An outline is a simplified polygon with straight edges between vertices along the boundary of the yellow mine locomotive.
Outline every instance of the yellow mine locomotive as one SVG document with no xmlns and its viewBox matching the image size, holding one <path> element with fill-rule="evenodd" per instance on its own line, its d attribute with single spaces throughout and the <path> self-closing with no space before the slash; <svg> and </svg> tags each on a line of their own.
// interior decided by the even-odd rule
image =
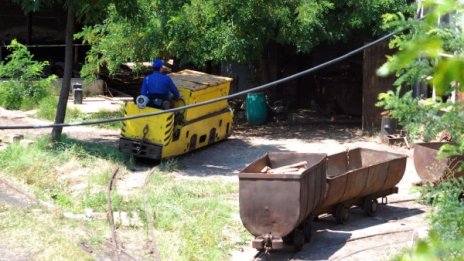
<svg viewBox="0 0 464 261">
<path fill-rule="evenodd" d="M 149 158 L 157 160 L 180 155 L 222 140 L 231 135 L 233 126 L 233 114 L 226 99 L 217 102 L 176 112 L 172 112 L 124 121 L 122 127 L 119 145 L 119 150 L 141 158 Z M 228 95 L 230 87 L 231 78 L 212 75 L 191 70 L 185 70 L 169 74 L 184 98 L 174 101 L 174 108 L 197 103 Z M 140 108 L 134 101 L 125 104 L 125 117 L 162 111 L 160 109 L 148 107 Z"/>
</svg>

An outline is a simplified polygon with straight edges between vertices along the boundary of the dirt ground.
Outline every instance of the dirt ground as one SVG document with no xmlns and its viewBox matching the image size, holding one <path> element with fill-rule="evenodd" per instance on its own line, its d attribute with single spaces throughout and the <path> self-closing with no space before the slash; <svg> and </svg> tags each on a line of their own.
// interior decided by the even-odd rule
<svg viewBox="0 0 464 261">
<path fill-rule="evenodd" d="M 412 245 L 418 238 L 425 235 L 428 227 L 425 217 L 429 207 L 415 203 L 418 194 L 413 192 L 412 185 L 420 180 L 415 171 L 412 160 L 413 150 L 404 147 L 390 146 L 381 143 L 377 137 L 370 137 L 362 136 L 362 131 L 353 124 L 308 124 L 295 126 L 285 126 L 279 125 L 250 128 L 239 128 L 231 138 L 207 149 L 198 151 L 184 157 L 180 161 L 185 169 L 178 174 L 189 176 L 205 177 L 219 175 L 239 181 L 235 174 L 248 164 L 268 151 L 287 151 L 331 154 L 359 147 L 381 150 L 408 155 L 406 170 L 402 180 L 398 185 L 400 193 L 388 196 L 388 205 L 381 205 L 377 216 L 372 218 L 365 216 L 362 210 L 355 207 L 352 211 L 352 216 L 348 224 L 338 225 L 331 215 L 322 216 L 313 226 L 313 237 L 311 243 L 305 245 L 300 252 L 295 253 L 292 248 L 272 252 L 268 255 L 260 255 L 258 260 L 386 260 L 403 248 Z M 253 260 L 259 252 L 249 247 L 232 252 L 232 260 Z M 250 241 L 254 238 L 250 234 Z"/>
<path fill-rule="evenodd" d="M 238 181 L 237 173 L 255 159 L 269 151 L 315 152 L 331 154 L 353 148 L 360 147 L 382 150 L 403 154 L 408 156 L 405 174 L 399 185 L 399 193 L 388 197 L 388 205 L 381 205 L 376 217 L 366 217 L 361 210 L 354 208 L 349 223 L 338 226 L 331 215 L 322 216 L 319 221 L 314 222 L 312 242 L 305 245 L 301 251 L 295 253 L 292 249 L 288 248 L 255 258 L 258 252 L 250 247 L 238 248 L 231 253 L 231 260 L 381 260 L 387 259 L 405 247 L 412 245 L 417 238 L 424 235 L 428 227 L 425 217 L 430 209 L 413 201 L 419 196 L 412 189 L 414 183 L 419 181 L 412 162 L 412 149 L 382 144 L 377 137 L 363 136 L 358 124 L 337 124 L 324 122 L 320 123 L 288 126 L 283 124 L 274 124 L 258 127 L 238 126 L 232 136 L 226 140 L 178 158 L 179 169 L 177 174 L 186 178 L 223 178 Z M 63 130 L 69 137 L 95 142 L 102 142 L 117 146 L 120 131 L 105 130 L 86 127 L 70 127 Z M 37 124 L 41 122 L 28 118 L 27 114 L 0 109 L 0 125 Z M 49 133 L 50 129 L 38 129 L 30 131 L 0 130 L 0 138 L 6 134 L 21 133 L 27 136 L 39 133 Z M 11 193 L 0 186 L 0 200 L 11 200 Z M 133 186 L 143 182 L 139 175 L 133 175 Z M 134 172 L 144 172 L 151 166 L 138 166 Z M 250 234 L 249 241 L 254 238 Z"/>
</svg>

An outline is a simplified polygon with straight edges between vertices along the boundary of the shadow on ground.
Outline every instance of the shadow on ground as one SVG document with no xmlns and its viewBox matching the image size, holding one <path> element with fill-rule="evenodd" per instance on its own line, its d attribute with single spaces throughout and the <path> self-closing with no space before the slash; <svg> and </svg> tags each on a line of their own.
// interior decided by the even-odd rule
<svg viewBox="0 0 464 261">
<path fill-rule="evenodd" d="M 236 127 L 233 135 L 240 136 L 258 137 L 272 139 L 303 139 L 310 140 L 315 142 L 328 139 L 332 139 L 341 143 L 351 141 L 362 136 L 362 131 L 359 124 L 355 123 L 331 124 L 333 123 L 315 123 L 313 124 L 283 125 L 281 124 L 271 124 L 251 127 L 243 124 Z"/>
<path fill-rule="evenodd" d="M 277 145 L 254 145 L 238 138 L 230 138 L 223 141 L 193 152 L 179 158 L 179 164 L 181 168 L 179 172 L 184 175 L 189 176 L 225 175 L 230 176 L 244 168 L 251 162 L 269 151 L 287 151 L 283 146 Z"/>
<path fill-rule="evenodd" d="M 272 251 L 267 255 L 260 259 L 263 260 L 283 261 L 288 260 L 329 260 L 334 259 L 334 254 L 345 246 L 349 242 L 367 240 L 382 242 L 378 239 L 384 234 L 407 233 L 412 233 L 413 228 L 409 227 L 402 228 L 402 220 L 423 214 L 425 212 L 419 208 L 412 208 L 389 205 L 381 205 L 377 215 L 374 217 L 367 217 L 362 210 L 356 207 L 352 208 L 352 216 L 346 225 L 337 224 L 335 220 L 331 215 L 325 214 L 320 217 L 317 221 L 313 221 L 313 232 L 311 242 L 304 245 L 303 249 L 299 252 L 295 252 L 292 246 L 287 246 L 281 250 Z M 371 227 L 376 227 L 377 229 L 373 231 Z M 395 229 L 390 228 L 395 225 Z M 372 230 L 367 231 L 368 227 Z M 370 244 L 363 243 L 367 246 Z"/>
</svg>

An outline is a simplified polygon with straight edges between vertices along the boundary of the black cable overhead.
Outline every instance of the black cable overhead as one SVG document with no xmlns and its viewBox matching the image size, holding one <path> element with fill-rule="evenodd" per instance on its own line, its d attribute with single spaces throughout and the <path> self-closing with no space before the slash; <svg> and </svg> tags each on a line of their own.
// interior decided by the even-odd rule
<svg viewBox="0 0 464 261">
<path fill-rule="evenodd" d="M 91 125 L 123 121 L 141 118 L 175 112 L 181 111 L 187 109 L 201 106 L 232 98 L 240 97 L 252 92 L 261 91 L 273 87 L 278 84 L 292 80 L 339 62 L 360 52 L 376 44 L 384 41 L 396 34 L 396 32 L 392 32 L 347 53 L 338 57 L 313 67 L 292 75 L 285 77 L 281 79 L 230 95 L 221 97 L 198 103 L 175 108 L 160 111 L 151 113 L 142 114 L 126 117 L 120 117 L 107 119 L 103 119 L 70 123 L 35 125 L 18 125 L 4 126 L 0 125 L 0 129 L 36 129 L 43 128 L 66 127 L 78 126 Z"/>
</svg>

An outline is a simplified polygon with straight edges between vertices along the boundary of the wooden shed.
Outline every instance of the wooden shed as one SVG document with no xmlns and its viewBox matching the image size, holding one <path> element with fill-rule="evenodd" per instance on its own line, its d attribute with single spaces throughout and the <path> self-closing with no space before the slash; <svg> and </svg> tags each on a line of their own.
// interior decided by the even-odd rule
<svg viewBox="0 0 464 261">
<path fill-rule="evenodd" d="M 363 130 L 371 133 L 380 130 L 381 117 L 380 113 L 385 109 L 374 106 L 378 100 L 379 93 L 386 92 L 389 90 L 394 90 L 393 82 L 396 80 L 394 75 L 387 77 L 381 77 L 377 75 L 377 69 L 386 62 L 386 55 L 390 55 L 394 52 L 388 48 L 388 42 L 382 42 L 369 48 L 364 51 L 363 81 L 362 118 L 362 128 Z"/>
</svg>

